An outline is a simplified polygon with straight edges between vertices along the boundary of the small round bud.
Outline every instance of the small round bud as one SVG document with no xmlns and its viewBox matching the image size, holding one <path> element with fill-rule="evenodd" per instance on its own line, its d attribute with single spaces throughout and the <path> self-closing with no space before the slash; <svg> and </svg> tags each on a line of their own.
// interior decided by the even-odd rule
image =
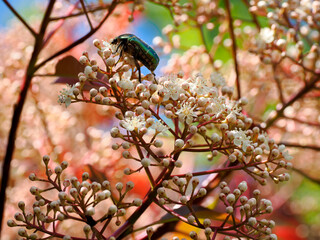
<svg viewBox="0 0 320 240">
<path fill-rule="evenodd" d="M 37 180 L 37 178 L 35 174 L 33 173 L 32 172 L 29 176 L 29 180 L 33 181 Z"/>
<path fill-rule="evenodd" d="M 83 228 L 84 233 L 87 234 L 89 233 L 91 229 L 90 225 L 86 224 Z"/>
<path fill-rule="evenodd" d="M 51 158 L 47 155 L 44 155 L 43 157 L 43 161 L 45 165 L 47 165 L 50 159 Z"/>
<path fill-rule="evenodd" d="M 93 216 L 95 214 L 95 210 L 94 207 L 90 207 L 86 209 L 85 215 L 88 216 Z"/>
<path fill-rule="evenodd" d="M 242 192 L 245 192 L 246 191 L 248 187 L 246 182 L 244 181 L 243 181 L 238 185 L 238 189 Z"/>
<path fill-rule="evenodd" d="M 123 184 L 120 182 L 118 182 L 118 184 L 117 182 L 115 186 L 118 191 L 121 191 L 123 188 Z"/>
<path fill-rule="evenodd" d="M 153 228 L 152 227 L 148 227 L 146 229 L 146 233 L 147 233 L 149 240 L 154 232 Z"/>
<path fill-rule="evenodd" d="M 28 236 L 27 232 L 24 228 L 20 228 L 18 231 L 18 235 L 22 237 L 27 237 Z"/>
<path fill-rule="evenodd" d="M 231 193 L 227 195 L 226 200 L 230 203 L 228 204 L 233 205 L 235 202 L 235 195 Z"/>
<path fill-rule="evenodd" d="M 232 155 L 229 155 L 228 160 L 233 163 L 234 162 L 238 159 L 237 158 L 234 154 L 230 154 Z"/>
<path fill-rule="evenodd" d="M 232 206 L 228 206 L 227 208 L 226 206 L 226 211 L 228 214 L 232 214 L 233 212 L 233 207 Z"/>
<path fill-rule="evenodd" d="M 151 160 L 148 158 L 143 158 L 141 161 L 142 166 L 145 167 L 149 167 L 151 163 Z"/>
<path fill-rule="evenodd" d="M 8 220 L 7 223 L 8 226 L 11 227 L 15 227 L 17 225 L 15 221 L 13 220 Z"/>
<path fill-rule="evenodd" d="M 23 201 L 19 201 L 18 206 L 23 212 L 25 208 L 25 203 Z"/>
<path fill-rule="evenodd" d="M 60 213 L 59 213 L 57 217 L 57 218 L 59 221 L 63 221 L 65 218 L 64 214 Z"/>
<path fill-rule="evenodd" d="M 195 231 L 191 231 L 189 234 L 190 238 L 192 239 L 196 239 L 197 237 L 197 233 Z"/>
<path fill-rule="evenodd" d="M 229 194 L 230 192 L 230 188 L 229 187 L 225 187 L 222 189 L 222 193 Z"/>
<path fill-rule="evenodd" d="M 102 182 L 102 186 L 105 190 L 106 189 L 110 190 L 111 186 L 110 187 L 110 182 L 106 180 Z"/>
<path fill-rule="evenodd" d="M 161 148 L 163 145 L 163 141 L 162 141 L 158 139 L 156 139 L 153 144 L 156 148 Z"/>
<path fill-rule="evenodd" d="M 186 204 L 188 202 L 188 198 L 186 196 L 182 196 L 180 199 L 180 201 L 182 204 Z"/>
<path fill-rule="evenodd" d="M 168 167 L 170 164 L 170 160 L 168 159 L 164 159 L 162 160 L 162 164 L 164 167 Z"/>
<path fill-rule="evenodd" d="M 81 187 L 80 192 L 81 195 L 84 196 L 87 194 L 89 190 L 87 190 L 89 189 L 85 187 Z"/>
<path fill-rule="evenodd" d="M 266 209 L 267 214 L 268 213 L 272 213 L 273 211 L 273 207 L 272 206 L 268 206 Z"/>
<path fill-rule="evenodd" d="M 191 216 L 188 216 L 187 221 L 191 224 L 193 224 L 195 220 L 195 217 L 193 215 L 189 215 Z"/>
<path fill-rule="evenodd" d="M 208 228 L 205 228 L 205 234 L 206 236 L 210 236 L 212 232 L 212 229 L 210 227 L 206 227 Z"/>
<path fill-rule="evenodd" d="M 59 192 L 58 196 L 61 202 L 62 201 L 63 201 L 67 199 L 67 193 L 66 193 L 62 191 L 63 192 Z"/>
<path fill-rule="evenodd" d="M 124 216 L 126 214 L 126 210 L 123 208 L 122 208 L 118 210 L 118 216 Z"/>
<path fill-rule="evenodd" d="M 270 234 L 269 237 L 270 240 L 277 240 L 277 235 L 275 234 Z"/>
<path fill-rule="evenodd" d="M 191 180 L 191 181 L 193 188 L 197 187 L 198 186 L 200 182 L 198 178 L 196 177 Z"/>
<path fill-rule="evenodd" d="M 125 159 L 128 159 L 132 157 L 131 153 L 128 151 L 124 151 L 123 150 L 122 155 Z"/>
<path fill-rule="evenodd" d="M 239 197 L 241 195 L 241 191 L 238 189 L 234 189 L 233 194 L 237 197 Z"/>
<path fill-rule="evenodd" d="M 276 158 L 280 155 L 280 151 L 277 149 L 273 149 L 271 152 L 271 154 L 272 158 Z"/>
<path fill-rule="evenodd" d="M 92 97 L 92 98 L 96 96 L 98 94 L 98 90 L 94 88 L 93 88 L 91 89 L 90 90 L 90 97 Z"/>
<path fill-rule="evenodd" d="M 203 197 L 207 194 L 207 190 L 204 188 L 200 188 L 198 192 L 197 197 Z"/>
<path fill-rule="evenodd" d="M 222 131 L 226 131 L 228 129 L 228 125 L 226 123 L 222 123 L 220 126 L 220 130 Z"/>
<path fill-rule="evenodd" d="M 82 174 L 82 181 L 85 181 L 89 179 L 89 173 L 85 172 Z"/>
<path fill-rule="evenodd" d="M 126 191 L 129 191 L 134 188 L 134 183 L 131 181 L 130 181 L 126 183 Z"/>
<path fill-rule="evenodd" d="M 257 221 L 255 217 L 250 217 L 248 220 L 248 224 L 251 226 L 253 226 L 257 224 Z"/>
<path fill-rule="evenodd" d="M 213 144 L 218 143 L 221 139 L 221 138 L 217 133 L 213 133 L 210 138 L 212 140 Z"/>
<path fill-rule="evenodd" d="M 184 141 L 182 139 L 178 139 L 176 140 L 174 145 L 176 149 L 181 149 L 184 145 Z"/>
<path fill-rule="evenodd" d="M 204 219 L 203 223 L 204 227 L 210 227 L 211 224 L 211 220 L 207 218 L 205 219 Z"/>
<path fill-rule="evenodd" d="M 108 60 L 107 58 L 105 62 L 108 67 L 111 67 L 115 65 L 115 61 L 116 62 L 114 58 L 108 58 Z"/>
<path fill-rule="evenodd" d="M 30 193 L 33 195 L 38 195 L 40 191 L 39 190 L 37 187 L 33 186 L 30 188 Z"/>
<path fill-rule="evenodd" d="M 223 182 L 220 182 L 219 187 L 222 189 L 227 186 L 227 183 L 225 181 L 221 181 Z"/>
<path fill-rule="evenodd" d="M 166 197 L 166 195 L 165 188 L 163 187 L 161 187 L 157 189 L 157 192 L 160 198 Z"/>
<path fill-rule="evenodd" d="M 137 206 L 137 207 L 142 205 L 142 200 L 138 198 L 137 198 L 133 200 L 132 204 L 135 206 Z"/>
<path fill-rule="evenodd" d="M 118 209 L 117 210 L 117 206 L 113 205 L 111 205 L 108 210 L 108 215 L 112 215 L 116 213 Z"/>
<path fill-rule="evenodd" d="M 260 190 L 256 189 L 253 191 L 253 193 L 254 197 L 258 197 L 260 194 Z"/>
<path fill-rule="evenodd" d="M 246 196 L 241 196 L 239 200 L 240 200 L 241 204 L 243 205 L 247 203 L 248 199 Z"/>
<path fill-rule="evenodd" d="M 18 212 L 14 214 L 14 218 L 18 221 L 24 221 L 24 217 L 22 213 Z"/>
<path fill-rule="evenodd" d="M 183 163 L 182 162 L 181 160 L 176 160 L 178 161 L 174 161 L 176 162 L 174 163 L 177 168 L 181 168 Z"/>
</svg>

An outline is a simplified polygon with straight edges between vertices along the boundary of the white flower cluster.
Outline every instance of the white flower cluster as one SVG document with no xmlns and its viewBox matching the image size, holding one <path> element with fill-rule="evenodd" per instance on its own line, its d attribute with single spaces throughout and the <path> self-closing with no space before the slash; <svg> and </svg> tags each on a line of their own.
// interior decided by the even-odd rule
<svg viewBox="0 0 320 240">
<path fill-rule="evenodd" d="M 132 158 L 141 162 L 143 167 L 156 166 L 168 166 L 167 160 L 153 154 L 156 164 L 150 165 L 151 161 L 141 161 L 146 156 L 133 157 L 128 149 L 133 145 L 138 145 L 147 150 L 148 154 L 152 153 L 148 146 L 162 147 L 163 143 L 158 134 L 165 135 L 169 132 L 176 138 L 174 149 L 169 155 L 170 156 L 178 151 L 187 151 L 197 148 L 193 137 L 198 134 L 202 137 L 204 142 L 208 147 L 206 151 L 211 152 L 211 157 L 216 156 L 219 152 L 227 156 L 230 162 L 238 162 L 255 167 L 270 162 L 270 166 L 266 169 L 259 167 L 246 171 L 261 184 L 265 184 L 265 178 L 270 177 L 276 182 L 288 180 L 288 175 L 284 173 L 274 173 L 281 168 L 290 169 L 293 165 L 284 161 L 292 158 L 284 148 L 284 146 L 277 146 L 274 141 L 269 139 L 266 133 L 262 132 L 257 128 L 250 129 L 253 120 L 242 114 L 242 107 L 247 104 L 247 100 L 243 98 L 237 101 L 232 99 L 233 88 L 227 86 L 223 77 L 218 73 L 213 73 L 208 80 L 199 73 L 185 79 L 183 73 L 156 78 L 151 74 L 141 77 L 143 82 L 139 82 L 135 65 L 132 56 L 126 55 L 116 61 L 117 50 L 114 45 L 96 40 L 94 44 L 98 49 L 98 53 L 105 64 L 105 70 L 99 67 L 96 60 L 90 59 L 86 51 L 80 58 L 80 62 L 85 65 L 85 72 L 79 74 L 79 82 L 69 90 L 64 90 L 61 97 L 68 106 L 72 99 L 100 104 L 113 106 L 121 110 L 115 114 L 124 130 L 114 127 L 111 131 L 111 137 L 120 138 L 127 144 L 116 144 L 113 149 L 118 150 L 120 146 L 125 146 L 123 154 L 125 158 Z M 90 99 L 86 99 L 83 89 L 88 82 L 101 84 L 98 91 L 96 87 L 89 91 Z M 272 35 L 269 30 L 263 29 L 268 38 Z M 104 77 L 97 79 L 98 73 L 102 73 Z M 133 170 L 127 170 L 126 174 L 132 174 Z M 82 99 L 77 99 L 80 90 Z M 179 131 L 180 125 L 184 130 Z M 178 161 L 169 158 L 169 161 Z M 137 141 L 133 142 L 132 137 Z"/>
</svg>

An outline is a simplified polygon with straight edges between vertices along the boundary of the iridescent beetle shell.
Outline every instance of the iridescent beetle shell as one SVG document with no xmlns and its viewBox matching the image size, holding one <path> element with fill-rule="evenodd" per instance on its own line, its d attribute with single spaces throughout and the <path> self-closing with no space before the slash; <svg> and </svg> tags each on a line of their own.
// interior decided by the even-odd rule
<svg viewBox="0 0 320 240">
<path fill-rule="evenodd" d="M 136 36 L 132 34 L 122 34 L 115 38 L 111 43 L 112 44 L 118 44 L 117 49 L 121 48 L 120 57 L 122 56 L 122 52 L 125 52 L 133 57 L 134 57 L 134 59 L 139 61 L 152 72 L 156 69 L 159 63 L 159 58 L 156 52 L 147 44 L 142 40 Z M 139 71 L 140 73 L 140 67 L 137 66 L 137 67 Z"/>
</svg>

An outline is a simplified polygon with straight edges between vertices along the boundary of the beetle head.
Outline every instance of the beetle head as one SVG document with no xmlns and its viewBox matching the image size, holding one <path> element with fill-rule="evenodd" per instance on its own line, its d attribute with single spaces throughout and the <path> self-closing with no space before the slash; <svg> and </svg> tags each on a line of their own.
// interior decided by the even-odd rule
<svg viewBox="0 0 320 240">
<path fill-rule="evenodd" d="M 113 45 L 117 44 L 121 42 L 121 41 L 122 40 L 117 37 L 115 38 L 111 41 L 111 45 L 112 43 Z"/>
</svg>

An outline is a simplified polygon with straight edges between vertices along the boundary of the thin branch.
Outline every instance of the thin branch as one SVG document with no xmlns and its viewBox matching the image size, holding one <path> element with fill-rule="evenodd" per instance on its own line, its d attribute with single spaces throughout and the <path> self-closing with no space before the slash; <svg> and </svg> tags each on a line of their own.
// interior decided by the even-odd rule
<svg viewBox="0 0 320 240">
<path fill-rule="evenodd" d="M 37 34 L 32 28 L 22 17 L 12 6 L 7 0 L 3 0 L 4 2 L 7 6 L 12 12 L 22 23 L 30 32 L 35 38 Z"/>
<path fill-rule="evenodd" d="M 52 37 L 62 26 L 65 21 L 65 19 L 61 19 L 61 20 L 57 22 L 55 26 L 50 33 L 48 33 L 44 41 L 43 42 L 42 48 L 44 48 L 49 41 Z M 71 6 L 67 12 L 68 15 L 72 15 L 71 14 L 77 6 L 79 2 L 76 3 L 72 6 Z"/>
<path fill-rule="evenodd" d="M 35 66 L 35 70 L 37 70 L 50 61 L 64 53 L 70 50 L 76 46 L 80 44 L 86 40 L 94 34 L 103 24 L 111 14 L 115 8 L 118 3 L 118 0 L 113 0 L 109 8 L 108 12 L 101 21 L 98 26 L 97 26 L 91 30 L 85 35 L 69 45 L 61 50 L 57 52 L 48 58 L 44 60 Z"/>
<path fill-rule="evenodd" d="M 134 224 L 144 212 L 153 202 L 157 195 L 157 189 L 162 186 L 163 179 L 164 180 L 165 180 L 169 179 L 171 174 L 174 169 L 174 165 L 172 164 L 171 163 L 168 170 L 164 170 L 158 177 L 156 180 L 157 185 L 151 190 L 147 193 L 143 202 L 141 206 L 136 209 L 135 211 L 126 221 L 116 232 L 114 232 L 112 236 L 116 237 L 117 239 L 121 239 L 128 235 L 130 231 L 129 231 L 133 226 Z M 179 158 L 180 154 L 181 153 L 176 153 L 173 158 L 175 162 L 178 158 Z"/>
<path fill-rule="evenodd" d="M 278 90 L 279 98 L 281 103 L 283 104 L 285 101 L 283 95 L 283 93 L 280 80 L 276 73 L 278 63 L 276 64 L 272 64 L 273 73 L 274 79 L 276 83 Z"/>
<path fill-rule="evenodd" d="M 261 26 L 256 15 L 250 11 L 249 10 L 250 5 L 248 1 L 249 0 L 243 0 L 243 1 L 247 7 L 250 14 L 251 14 L 252 20 L 255 24 L 258 30 L 260 31 L 261 27 Z"/>
<path fill-rule="evenodd" d="M 283 116 L 286 118 L 297 122 L 303 124 L 310 125 L 308 126 L 320 127 L 320 123 L 316 122 L 313 122 L 307 121 L 293 117 L 291 117 Z"/>
<path fill-rule="evenodd" d="M 82 10 L 81 12 L 79 12 L 72 14 L 63 16 L 53 17 L 50 18 L 50 21 L 58 21 L 62 19 L 66 19 L 70 18 L 77 17 L 81 16 L 85 14 Z M 96 7 L 96 8 L 91 9 L 87 10 L 87 13 L 92 13 L 108 9 L 110 6 L 110 4 L 104 4 L 106 5 Z"/>
<path fill-rule="evenodd" d="M 286 103 L 282 105 L 282 107 L 278 110 L 277 110 L 276 114 L 268 119 L 267 120 L 266 122 L 261 124 L 261 127 L 265 129 L 269 128 L 273 123 L 281 117 L 283 116 L 284 111 L 287 107 L 291 105 L 295 102 L 302 97 L 312 89 L 318 81 L 319 81 L 320 77 L 319 75 L 315 75 L 313 80 L 308 83 L 295 95 Z"/>
<path fill-rule="evenodd" d="M 237 59 L 237 53 L 236 38 L 234 33 L 233 20 L 232 16 L 231 15 L 231 8 L 229 0 L 225 0 L 226 7 L 228 20 L 229 28 L 229 33 L 232 40 L 232 51 L 233 59 L 235 70 L 236 76 L 237 94 L 238 99 L 242 98 L 241 97 L 240 78 L 240 73 L 238 64 Z"/>
<path fill-rule="evenodd" d="M 18 102 L 14 106 L 14 111 L 11 123 L 11 126 L 8 138 L 6 152 L 3 165 L 2 174 L 1 188 L 0 197 L 0 236 L 1 234 L 3 217 L 4 213 L 4 209 L 6 197 L 6 188 L 7 188 L 10 176 L 10 166 L 14 151 L 15 147 L 14 145 L 17 131 L 21 116 L 21 115 L 26 98 L 29 86 L 33 77 L 34 69 L 38 56 L 41 50 L 46 29 L 49 23 L 49 18 L 56 0 L 50 0 L 43 18 L 40 29 L 39 34 L 36 35 L 36 39 L 33 52 L 26 71 L 25 77 L 19 97 Z"/>
<path fill-rule="evenodd" d="M 313 182 L 320 185 L 320 179 L 316 179 L 308 175 L 299 169 L 295 168 L 293 168 L 293 172 L 294 171 L 308 179 Z"/>
<path fill-rule="evenodd" d="M 279 145 L 282 144 L 286 146 L 286 147 L 301 148 L 305 149 L 309 149 L 317 151 L 320 151 L 320 146 L 312 145 L 303 145 L 294 143 L 280 142 Z"/>
<path fill-rule="evenodd" d="M 90 27 L 90 29 L 93 29 L 94 28 L 88 14 L 85 4 L 83 0 L 80 0 L 80 2 L 82 6 L 82 8 L 84 12 L 87 19 L 88 23 Z"/>
<path fill-rule="evenodd" d="M 84 41 L 95 33 L 102 25 L 111 14 L 115 8 L 119 1 L 115 0 L 111 3 L 108 13 L 106 15 L 96 28 L 92 29 L 89 33 L 84 36 L 52 56 L 40 63 L 41 64 L 36 65 L 37 60 L 42 48 L 45 34 L 47 27 L 50 22 L 50 16 L 52 12 L 55 0 L 50 0 L 42 21 L 39 33 L 36 36 L 36 40 L 34 45 L 34 49 L 26 71 L 25 77 L 19 97 L 18 101 L 14 107 L 14 111 L 7 143 L 7 147 L 2 170 L 2 176 L 0 198 L 0 234 L 1 234 L 4 211 L 6 196 L 5 194 L 8 183 L 10 176 L 10 165 L 15 147 L 14 146 L 16 135 L 21 116 L 22 111 L 26 98 L 28 90 L 35 72 L 46 63 L 61 54 L 66 52 Z"/>
<path fill-rule="evenodd" d="M 204 46 L 205 46 L 206 52 L 208 54 L 210 62 L 213 68 L 214 60 L 211 54 L 210 55 L 210 50 L 204 35 L 203 26 L 204 25 L 200 25 L 199 23 L 198 28 L 200 32 L 201 39 Z"/>
</svg>

